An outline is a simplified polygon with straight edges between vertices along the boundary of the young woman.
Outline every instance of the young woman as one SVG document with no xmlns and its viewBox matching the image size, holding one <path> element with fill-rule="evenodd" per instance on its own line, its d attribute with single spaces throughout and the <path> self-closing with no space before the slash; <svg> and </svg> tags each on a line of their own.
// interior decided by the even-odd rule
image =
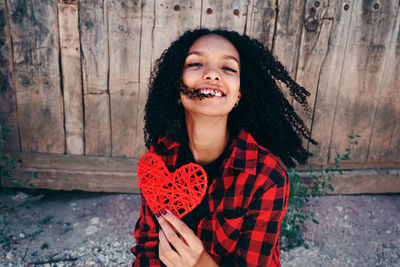
<svg viewBox="0 0 400 267">
<path fill-rule="evenodd" d="M 140 215 L 135 231 L 136 245 L 132 250 L 136 256 L 134 266 L 251 266 L 280 266 L 278 239 L 280 225 L 285 213 L 289 192 L 289 180 L 285 167 L 292 167 L 298 162 L 303 164 L 310 155 L 302 146 L 303 139 L 315 143 L 303 122 L 297 115 L 280 90 L 277 81 L 283 82 L 290 89 L 290 95 L 307 109 L 306 97 L 310 94 L 292 80 L 284 68 L 260 42 L 230 31 L 202 29 L 186 32 L 165 51 L 157 61 L 150 82 L 148 99 L 145 110 L 145 139 L 148 149 L 162 157 L 170 172 L 190 162 L 198 163 L 205 169 L 208 179 L 207 191 L 200 205 L 180 219 L 165 209 L 153 215 L 143 196 Z"/>
</svg>

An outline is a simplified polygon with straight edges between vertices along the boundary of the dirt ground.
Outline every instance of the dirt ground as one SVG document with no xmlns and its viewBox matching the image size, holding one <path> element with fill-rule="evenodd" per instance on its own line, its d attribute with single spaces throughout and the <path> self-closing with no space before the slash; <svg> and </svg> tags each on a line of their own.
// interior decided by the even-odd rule
<svg viewBox="0 0 400 267">
<path fill-rule="evenodd" d="M 0 211 L 0 241 L 4 245 L 0 249 L 0 266 L 130 266 L 133 259 L 130 249 L 135 243 L 132 233 L 138 216 L 139 196 L 134 194 L 113 194 L 78 192 L 42 191 L 29 209 L 19 208 L 10 213 Z M 281 266 L 400 266 L 400 195 L 359 195 L 357 196 L 324 196 L 312 200 L 306 210 L 314 212 L 319 224 L 307 223 L 305 236 L 310 248 L 301 247 L 281 251 Z M 22 193 L 12 200 L 14 204 L 25 197 Z"/>
</svg>

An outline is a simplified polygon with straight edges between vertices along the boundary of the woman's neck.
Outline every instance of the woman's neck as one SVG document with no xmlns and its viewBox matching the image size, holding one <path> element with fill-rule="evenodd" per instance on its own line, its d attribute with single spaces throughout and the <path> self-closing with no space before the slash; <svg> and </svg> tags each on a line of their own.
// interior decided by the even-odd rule
<svg viewBox="0 0 400 267">
<path fill-rule="evenodd" d="M 188 134 L 190 151 L 192 151 L 194 159 L 201 164 L 206 164 L 211 162 L 218 158 L 224 150 L 227 144 L 229 133 L 227 129 L 227 117 L 209 117 L 202 115 L 195 115 L 186 113 L 186 125 Z"/>
</svg>

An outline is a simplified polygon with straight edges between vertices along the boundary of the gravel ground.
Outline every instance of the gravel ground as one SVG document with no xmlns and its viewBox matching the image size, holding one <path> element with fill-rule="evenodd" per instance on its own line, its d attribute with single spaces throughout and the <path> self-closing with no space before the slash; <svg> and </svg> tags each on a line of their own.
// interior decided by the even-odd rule
<svg viewBox="0 0 400 267">
<path fill-rule="evenodd" d="M 133 259 L 130 249 L 135 243 L 132 233 L 138 216 L 139 196 L 132 194 L 112 194 L 77 192 L 43 191 L 41 199 L 34 202 L 29 209 L 19 208 L 9 214 L 0 210 L 0 241 L 10 246 L 0 250 L 0 266 L 130 266 Z M 324 196 L 312 200 L 307 209 L 314 212 L 319 224 L 307 224 L 305 236 L 310 248 L 300 247 L 281 252 L 282 266 L 400 266 L 400 195 L 364 195 L 359 196 Z M 21 193 L 18 198 L 23 198 L 25 194 Z"/>
</svg>

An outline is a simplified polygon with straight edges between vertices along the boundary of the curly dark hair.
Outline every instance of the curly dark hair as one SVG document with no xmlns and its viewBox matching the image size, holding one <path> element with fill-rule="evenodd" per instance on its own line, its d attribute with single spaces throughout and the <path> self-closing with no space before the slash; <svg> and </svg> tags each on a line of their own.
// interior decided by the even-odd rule
<svg viewBox="0 0 400 267">
<path fill-rule="evenodd" d="M 256 40 L 232 31 L 220 30 L 199 29 L 192 31 L 187 31 L 167 49 L 163 52 L 161 56 L 156 62 L 150 78 L 148 97 L 145 109 L 145 123 L 144 134 L 147 148 L 153 145 L 157 152 L 157 141 L 162 137 L 167 137 L 179 143 L 188 142 L 183 106 L 179 104 L 182 81 L 181 76 L 187 54 L 193 43 L 199 38 L 205 35 L 214 34 L 224 37 L 234 45 L 240 56 L 240 68 L 241 98 L 238 106 L 231 111 L 228 116 L 228 127 L 232 137 L 242 129 L 250 133 L 258 143 L 280 158 L 287 167 L 294 167 L 297 163 L 304 163 L 311 155 L 302 145 L 303 140 L 309 141 L 313 144 L 317 144 L 312 138 L 309 130 L 282 93 L 277 81 L 281 81 L 289 88 L 290 94 L 297 101 L 307 110 L 308 106 L 306 98 L 311 94 L 293 80 L 283 66 L 262 43 Z"/>
</svg>

